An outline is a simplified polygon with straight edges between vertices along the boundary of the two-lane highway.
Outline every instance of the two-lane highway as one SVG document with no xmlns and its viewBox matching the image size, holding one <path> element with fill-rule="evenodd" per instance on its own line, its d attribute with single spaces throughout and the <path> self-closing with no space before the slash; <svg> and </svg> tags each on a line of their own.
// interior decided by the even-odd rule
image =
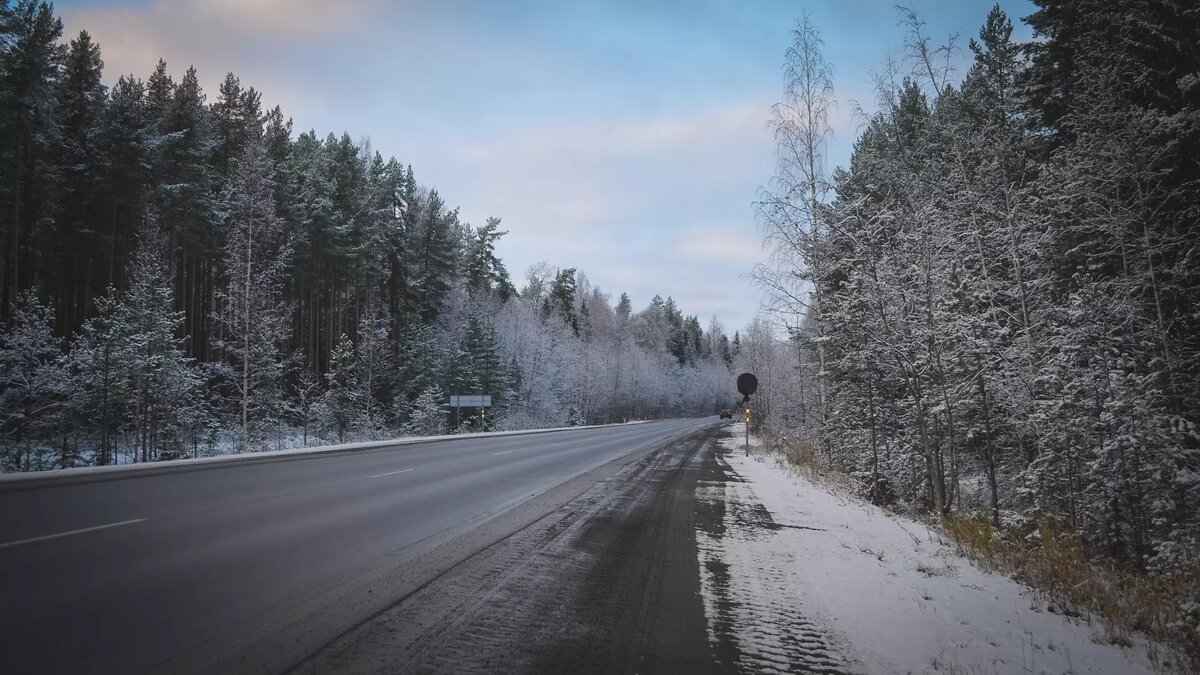
<svg viewBox="0 0 1200 675">
<path fill-rule="evenodd" d="M 526 435 L 465 438 L 373 450 L 288 457 L 271 462 L 218 464 L 157 474 L 112 474 L 84 483 L 0 484 L 0 653 L 6 672 L 134 672 L 217 668 L 268 672 L 286 669 L 329 640 L 392 603 L 491 541 L 471 541 L 470 534 L 483 523 L 507 516 L 509 532 L 545 510 L 513 516 L 514 508 L 575 480 L 595 483 L 615 471 L 622 457 L 713 424 L 705 418 Z"/>
</svg>

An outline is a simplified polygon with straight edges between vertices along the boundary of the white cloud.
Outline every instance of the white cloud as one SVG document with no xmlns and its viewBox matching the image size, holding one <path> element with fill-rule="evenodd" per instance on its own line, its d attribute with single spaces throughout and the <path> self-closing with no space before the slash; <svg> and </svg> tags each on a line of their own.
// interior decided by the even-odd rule
<svg viewBox="0 0 1200 675">
<path fill-rule="evenodd" d="M 611 293 L 629 292 L 636 304 L 643 305 L 655 294 L 673 295 L 685 311 L 705 317 L 714 313 L 735 326 L 755 312 L 746 300 L 757 297 L 743 277 L 765 257 L 752 216 L 757 184 L 771 172 L 773 141 L 765 124 L 770 106 L 767 98 L 649 117 L 628 116 L 606 120 L 587 119 L 551 127 L 522 128 L 482 139 L 427 141 L 436 147 L 420 147 L 414 164 L 462 209 L 463 217 L 476 224 L 489 215 L 501 216 L 509 233 L 498 246 L 515 277 L 536 260 L 583 269 L 594 283 Z"/>
<path fill-rule="evenodd" d="M 160 58 L 165 59 L 176 78 L 189 66 L 195 66 L 206 91 L 213 92 L 227 72 L 237 72 L 246 86 L 254 86 L 265 94 L 265 102 L 287 106 L 300 102 L 299 85 L 292 85 L 280 72 L 279 66 L 314 44 L 339 38 L 362 23 L 381 0 L 196 0 L 158 0 L 147 6 L 127 5 L 64 7 L 61 12 L 67 37 L 86 29 L 100 45 L 107 82 L 129 73 L 145 79 Z"/>
<path fill-rule="evenodd" d="M 746 265 L 747 269 L 766 259 L 767 253 L 763 248 L 759 234 L 748 226 L 749 218 L 746 222 L 717 226 L 708 225 L 684 230 L 680 236 L 679 254 L 700 262 L 714 261 Z"/>
</svg>

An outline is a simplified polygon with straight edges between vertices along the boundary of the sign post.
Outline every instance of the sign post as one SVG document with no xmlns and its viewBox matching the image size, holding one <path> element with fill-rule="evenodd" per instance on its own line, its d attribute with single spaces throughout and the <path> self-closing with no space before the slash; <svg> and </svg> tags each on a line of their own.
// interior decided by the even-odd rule
<svg viewBox="0 0 1200 675">
<path fill-rule="evenodd" d="M 489 395 L 449 395 L 449 406 L 455 409 L 455 426 L 458 427 L 459 416 L 461 408 L 475 408 L 479 409 L 479 415 L 481 430 L 486 420 L 486 409 L 492 405 L 492 397 Z"/>
<path fill-rule="evenodd" d="M 749 452 L 749 437 L 750 415 L 751 409 L 747 406 L 744 410 L 745 415 L 744 416 L 745 436 L 744 447 L 745 455 L 748 456 Z"/>
<path fill-rule="evenodd" d="M 756 392 L 758 384 L 756 376 L 751 373 L 743 373 L 737 377 L 737 389 L 743 396 L 745 434 L 744 449 L 747 456 L 749 455 L 749 431 L 751 410 L 749 406 L 750 396 Z"/>
</svg>

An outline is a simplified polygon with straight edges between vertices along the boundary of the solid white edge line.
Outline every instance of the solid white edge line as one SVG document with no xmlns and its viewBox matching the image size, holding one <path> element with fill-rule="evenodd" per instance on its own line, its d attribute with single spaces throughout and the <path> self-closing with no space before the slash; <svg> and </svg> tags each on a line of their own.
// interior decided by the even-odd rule
<svg viewBox="0 0 1200 675">
<path fill-rule="evenodd" d="M 415 469 L 409 468 L 410 469 L 399 470 L 380 474 L 372 475 L 368 478 L 377 478 L 389 476 L 413 471 Z"/>
<path fill-rule="evenodd" d="M 42 541 L 65 537 L 73 535 L 145 522 L 146 518 L 140 518 L 119 522 L 106 524 L 36 537 L 10 542 L 0 544 L 0 549 Z"/>
</svg>

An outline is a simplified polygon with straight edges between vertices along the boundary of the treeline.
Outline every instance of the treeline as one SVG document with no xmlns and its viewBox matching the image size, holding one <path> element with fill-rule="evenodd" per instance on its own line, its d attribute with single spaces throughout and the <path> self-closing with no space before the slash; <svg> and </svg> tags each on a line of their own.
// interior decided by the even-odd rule
<svg viewBox="0 0 1200 675">
<path fill-rule="evenodd" d="M 706 333 L 668 298 L 636 313 L 625 296 L 615 305 L 574 269 L 533 268 L 519 292 L 495 252 L 500 220 L 472 228 L 436 192 L 417 185 L 412 169 L 344 136 L 295 133 L 279 106 L 265 111 L 259 93 L 229 73 L 211 104 L 190 67 L 177 81 L 161 60 L 146 80 L 124 75 L 110 88 L 103 85 L 101 50 L 85 31 L 66 44 L 50 3 L 6 0 L 0 6 L 0 283 L 0 469 L 21 470 L 130 462 L 447 430 L 457 419 L 446 409 L 448 394 L 491 394 L 495 406 L 484 419 L 469 410 L 462 427 L 510 428 L 606 422 L 638 417 L 710 413 L 727 387 L 730 347 L 717 324 Z"/>
<path fill-rule="evenodd" d="M 1090 553 L 1137 569 L 1194 570 L 1200 555 L 1200 262 L 1197 257 L 1200 183 L 1200 6 L 1170 0 L 1037 0 L 1038 10 L 1025 20 L 1035 29 L 1035 42 L 1016 44 L 1010 19 L 996 6 L 969 47 L 973 59 L 961 82 L 952 77 L 953 49 L 931 42 L 914 13 L 901 11 L 908 36 L 904 71 L 885 70 L 879 78 L 879 111 L 866 118 L 849 166 L 827 175 L 822 169 L 832 90 L 817 31 L 804 24 L 788 57 L 788 90 L 775 118 L 780 150 L 777 178 L 762 200 L 762 216 L 777 257 L 759 273 L 792 321 L 789 341 L 772 344 L 769 331 L 743 353 L 762 353 L 790 372 L 771 415 L 758 421 L 776 434 L 802 437 L 817 456 L 854 476 L 863 493 L 881 503 L 904 503 L 937 513 L 979 513 L 1021 535 L 1050 518 L 1080 537 Z"/>
</svg>

